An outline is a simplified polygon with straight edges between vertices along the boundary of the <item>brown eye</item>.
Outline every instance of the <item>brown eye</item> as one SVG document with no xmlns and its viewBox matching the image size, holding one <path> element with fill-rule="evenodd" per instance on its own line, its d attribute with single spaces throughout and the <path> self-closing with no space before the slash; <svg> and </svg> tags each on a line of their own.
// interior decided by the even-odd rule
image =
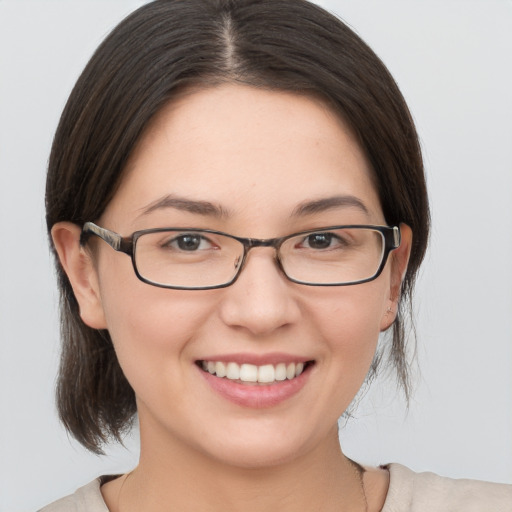
<svg viewBox="0 0 512 512">
<path fill-rule="evenodd" d="M 176 243 L 179 249 L 186 251 L 193 251 L 197 250 L 200 246 L 202 237 L 195 235 L 183 235 L 176 238 Z"/>
<path fill-rule="evenodd" d="M 172 237 L 159 245 L 163 248 L 170 249 L 175 251 L 192 252 L 206 250 L 214 248 L 214 244 L 202 234 L 190 233 L 185 233 Z"/>
<path fill-rule="evenodd" d="M 306 244 L 309 248 L 316 249 L 325 249 L 331 246 L 332 238 L 333 240 L 333 235 L 328 233 L 316 233 L 308 236 L 305 240 Z"/>
</svg>

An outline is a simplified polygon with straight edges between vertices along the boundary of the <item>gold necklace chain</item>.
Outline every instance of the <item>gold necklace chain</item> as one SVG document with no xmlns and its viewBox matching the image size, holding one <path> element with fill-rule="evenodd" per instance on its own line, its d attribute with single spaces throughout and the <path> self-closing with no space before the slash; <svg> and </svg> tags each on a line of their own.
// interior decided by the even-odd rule
<svg viewBox="0 0 512 512">
<path fill-rule="evenodd" d="M 124 479 L 119 490 L 117 498 L 116 511 L 116 512 L 120 512 L 120 506 L 119 508 L 120 503 L 121 493 L 125 484 L 128 479 L 132 474 L 134 472 L 134 468 L 133 470 L 126 474 Z"/>
<path fill-rule="evenodd" d="M 361 490 L 365 508 L 364 511 L 368 512 L 368 504 L 364 482 L 364 476 L 365 470 L 361 465 L 349 458 L 349 461 L 354 468 L 359 480 Z"/>
</svg>

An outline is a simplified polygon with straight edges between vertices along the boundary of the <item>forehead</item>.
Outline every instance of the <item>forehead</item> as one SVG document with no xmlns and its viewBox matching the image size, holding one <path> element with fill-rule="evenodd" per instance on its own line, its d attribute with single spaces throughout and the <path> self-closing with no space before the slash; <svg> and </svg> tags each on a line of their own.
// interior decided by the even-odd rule
<svg viewBox="0 0 512 512">
<path fill-rule="evenodd" d="M 266 213 L 276 216 L 288 214 L 304 201 L 321 199 L 333 195 L 351 195 L 360 199 L 372 215 L 380 216 L 380 205 L 372 180 L 372 171 L 362 150 L 343 120 L 322 99 L 287 92 L 263 90 L 247 86 L 227 84 L 184 94 L 169 103 L 153 120 L 139 142 L 129 162 L 120 187 L 107 211 L 118 211 L 131 218 L 142 209 L 167 195 L 211 202 L 230 214 L 262 217 Z"/>
</svg>

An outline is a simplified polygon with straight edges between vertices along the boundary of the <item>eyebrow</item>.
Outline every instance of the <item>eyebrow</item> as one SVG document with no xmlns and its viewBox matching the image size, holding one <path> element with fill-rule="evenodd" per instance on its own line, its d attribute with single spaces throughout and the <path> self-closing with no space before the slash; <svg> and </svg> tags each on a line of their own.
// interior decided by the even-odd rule
<svg viewBox="0 0 512 512">
<path fill-rule="evenodd" d="M 367 208 L 361 200 L 354 196 L 348 195 L 343 195 L 341 196 L 334 196 L 306 202 L 299 204 L 293 211 L 291 215 L 293 217 L 297 217 L 311 215 L 333 209 L 342 208 L 357 208 L 367 215 L 369 215 L 369 212 Z"/>
<path fill-rule="evenodd" d="M 225 218 L 230 216 L 230 212 L 220 205 L 217 205 L 208 201 L 198 200 L 194 200 L 169 194 L 157 200 L 142 208 L 141 216 L 146 215 L 156 210 L 168 208 L 172 208 L 194 214 L 219 218 Z M 342 208 L 356 208 L 368 215 L 369 211 L 361 200 L 354 196 L 348 195 L 336 196 L 300 203 L 291 213 L 291 217 L 298 217 L 311 215 L 333 209 Z"/>
<path fill-rule="evenodd" d="M 167 195 L 159 199 L 142 208 L 141 216 L 146 215 L 156 210 L 168 208 L 172 208 L 183 211 L 200 215 L 221 218 L 229 216 L 228 212 L 221 206 L 207 201 L 198 200 L 194 200 L 173 195 Z"/>
</svg>

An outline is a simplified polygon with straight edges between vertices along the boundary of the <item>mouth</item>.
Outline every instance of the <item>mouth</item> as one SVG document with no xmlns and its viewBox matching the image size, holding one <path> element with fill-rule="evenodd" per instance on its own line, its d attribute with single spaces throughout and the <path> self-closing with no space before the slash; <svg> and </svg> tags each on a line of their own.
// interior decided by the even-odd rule
<svg viewBox="0 0 512 512">
<path fill-rule="evenodd" d="M 203 371 L 219 378 L 228 380 L 243 384 L 262 385 L 268 385 L 281 382 L 294 380 L 300 376 L 314 364 L 314 360 L 272 364 L 257 365 L 246 363 L 206 360 L 200 360 L 195 363 Z"/>
</svg>

